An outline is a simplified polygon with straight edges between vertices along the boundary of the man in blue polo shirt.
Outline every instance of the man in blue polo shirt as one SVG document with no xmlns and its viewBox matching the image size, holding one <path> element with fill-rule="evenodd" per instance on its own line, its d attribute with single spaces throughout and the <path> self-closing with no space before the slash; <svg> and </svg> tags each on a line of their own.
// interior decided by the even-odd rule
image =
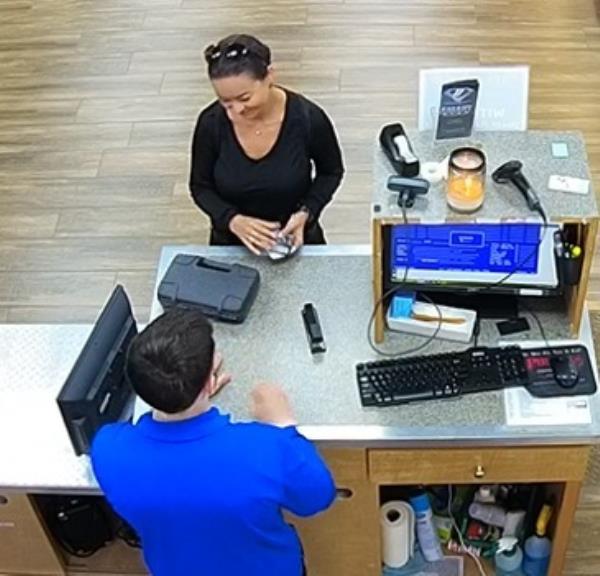
<svg viewBox="0 0 600 576">
<path fill-rule="evenodd" d="M 136 393 L 155 409 L 140 418 L 137 424 L 122 423 L 105 426 L 97 435 L 92 446 L 92 463 L 98 482 L 115 511 L 133 526 L 141 539 L 145 561 L 153 576 L 300 576 L 303 572 L 302 547 L 295 530 L 285 522 L 282 513 L 286 509 L 299 516 L 310 516 L 327 508 L 335 497 L 335 487 L 331 476 L 312 443 L 299 434 L 288 399 L 280 387 L 262 384 L 253 391 L 253 410 L 258 422 L 234 423 L 210 404 L 210 398 L 226 380 L 219 376 L 211 325 L 200 312 L 171 310 L 153 322 L 133 340 L 128 352 L 126 370 Z"/>
</svg>

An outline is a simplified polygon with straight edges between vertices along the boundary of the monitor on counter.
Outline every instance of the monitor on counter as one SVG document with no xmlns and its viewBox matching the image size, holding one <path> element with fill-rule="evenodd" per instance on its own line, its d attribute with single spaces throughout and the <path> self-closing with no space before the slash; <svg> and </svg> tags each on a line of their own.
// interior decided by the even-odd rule
<svg viewBox="0 0 600 576">
<path fill-rule="evenodd" d="M 387 251 L 384 260 L 387 270 L 386 274 L 389 286 L 404 283 L 422 290 L 466 290 L 487 287 L 486 291 L 509 292 L 520 294 L 541 295 L 555 291 L 559 285 L 554 252 L 554 233 L 557 227 L 534 223 L 475 223 L 414 224 L 399 224 L 386 227 L 384 245 Z"/>
<path fill-rule="evenodd" d="M 74 449 L 78 455 L 89 453 L 92 440 L 98 429 L 105 423 L 128 419 L 131 415 L 134 393 L 125 377 L 125 356 L 130 342 L 137 333 L 137 327 L 128 296 L 122 286 L 118 285 L 103 308 L 83 348 L 58 396 L 57 401 Z"/>
</svg>

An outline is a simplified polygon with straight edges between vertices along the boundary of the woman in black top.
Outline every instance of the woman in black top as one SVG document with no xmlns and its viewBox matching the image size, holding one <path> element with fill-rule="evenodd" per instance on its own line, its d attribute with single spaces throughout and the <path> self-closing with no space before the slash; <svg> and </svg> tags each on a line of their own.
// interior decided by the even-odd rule
<svg viewBox="0 0 600 576">
<path fill-rule="evenodd" d="M 274 84 L 269 48 L 252 36 L 232 35 L 205 49 L 208 72 L 218 100 L 202 111 L 197 122 L 192 145 L 190 188 L 194 201 L 211 219 L 210 245 L 243 244 L 257 254 L 272 247 L 280 234 L 293 235 L 294 245 L 326 243 L 318 219 L 323 209 L 330 201 L 341 180 L 344 171 L 340 149 L 331 121 L 320 107 L 302 96 Z"/>
</svg>

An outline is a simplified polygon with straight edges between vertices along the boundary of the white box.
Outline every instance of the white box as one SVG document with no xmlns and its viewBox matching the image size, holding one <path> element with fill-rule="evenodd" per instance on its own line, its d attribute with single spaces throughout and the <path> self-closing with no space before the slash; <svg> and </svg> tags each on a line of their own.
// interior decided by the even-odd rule
<svg viewBox="0 0 600 576">
<path fill-rule="evenodd" d="M 387 313 L 387 325 L 390 330 L 425 336 L 430 336 L 436 332 L 439 323 L 437 319 L 440 311 L 443 318 L 464 318 L 465 322 L 460 324 L 442 322 L 437 333 L 436 338 L 460 342 L 468 343 L 471 339 L 477 315 L 475 311 L 467 309 L 444 306 L 437 306 L 427 303 L 416 301 L 413 306 L 413 314 L 427 315 L 435 319 L 430 321 L 418 320 L 414 318 L 405 317 L 391 318 L 389 307 Z"/>
</svg>

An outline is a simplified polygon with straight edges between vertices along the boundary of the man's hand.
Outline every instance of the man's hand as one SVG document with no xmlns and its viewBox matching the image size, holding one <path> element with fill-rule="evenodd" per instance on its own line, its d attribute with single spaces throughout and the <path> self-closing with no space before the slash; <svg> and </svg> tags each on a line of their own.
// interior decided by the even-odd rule
<svg viewBox="0 0 600 576">
<path fill-rule="evenodd" d="M 278 222 L 267 221 L 238 214 L 231 219 L 229 226 L 230 231 L 237 236 L 248 249 L 258 256 L 262 250 L 270 250 L 275 244 L 277 239 L 280 226 Z"/>
<path fill-rule="evenodd" d="M 293 243 L 296 248 L 298 248 L 302 246 L 304 242 L 304 229 L 309 216 L 306 211 L 298 211 L 291 215 L 289 219 L 281 233 L 283 235 L 291 235 L 293 238 Z"/>
<path fill-rule="evenodd" d="M 256 385 L 251 395 L 252 401 L 252 406 L 251 411 L 255 419 L 259 421 L 281 427 L 292 426 L 297 425 L 288 397 L 282 388 L 278 385 L 263 383 Z"/>
<path fill-rule="evenodd" d="M 225 386 L 231 382 L 232 378 L 231 374 L 227 373 L 222 373 L 221 371 L 223 364 L 223 356 L 217 352 L 215 354 L 212 372 L 212 377 L 210 381 L 209 397 L 213 397 Z"/>
</svg>

